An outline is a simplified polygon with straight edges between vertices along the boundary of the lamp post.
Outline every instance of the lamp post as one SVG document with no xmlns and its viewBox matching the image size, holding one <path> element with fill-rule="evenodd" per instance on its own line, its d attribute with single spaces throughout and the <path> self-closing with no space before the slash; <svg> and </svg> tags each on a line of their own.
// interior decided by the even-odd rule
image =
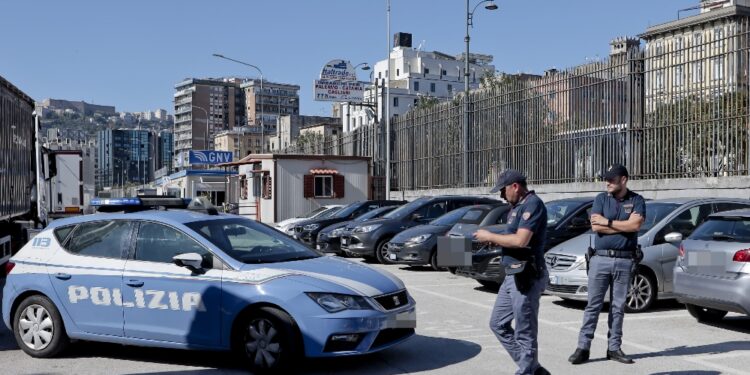
<svg viewBox="0 0 750 375">
<path fill-rule="evenodd" d="M 465 188 L 469 186 L 469 175 L 468 171 L 469 167 L 468 152 L 468 133 L 469 111 L 469 74 L 470 65 L 469 61 L 470 45 L 470 39 L 469 28 L 473 26 L 473 15 L 477 8 L 484 3 L 488 3 L 484 8 L 488 10 L 496 10 L 498 7 L 493 0 L 486 0 L 479 2 L 470 12 L 470 0 L 466 0 L 466 32 L 465 39 L 466 49 L 464 75 L 464 111 L 462 131 L 462 144 L 463 148 L 462 159 L 462 174 L 463 184 Z"/>
<path fill-rule="evenodd" d="M 260 122 L 261 128 L 261 139 L 263 144 L 262 147 L 262 152 L 265 151 L 264 125 L 263 112 L 263 102 L 262 98 L 263 90 L 263 83 L 264 79 L 262 70 L 256 66 L 245 62 L 230 58 L 220 54 L 214 53 L 213 56 L 247 66 L 257 70 L 260 76 L 260 90 L 259 99 L 261 108 L 260 113 L 261 118 Z"/>
</svg>

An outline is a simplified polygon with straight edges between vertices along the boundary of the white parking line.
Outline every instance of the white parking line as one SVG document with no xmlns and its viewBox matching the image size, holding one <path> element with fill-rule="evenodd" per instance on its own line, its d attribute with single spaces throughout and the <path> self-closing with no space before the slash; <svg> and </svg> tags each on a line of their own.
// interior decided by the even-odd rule
<svg viewBox="0 0 750 375">
<path fill-rule="evenodd" d="M 731 374 L 746 375 L 747 372 L 733 368 L 710 362 L 707 359 L 716 357 L 703 355 L 685 355 L 685 356 L 674 357 L 683 361 Z M 479 307 L 488 310 L 492 310 L 493 306 L 477 303 L 473 301 L 447 295 L 441 293 L 423 289 L 418 287 L 410 287 L 409 290 L 415 290 L 419 292 L 459 302 L 464 304 Z M 664 350 L 637 343 L 627 340 L 623 340 L 623 344 L 629 346 L 636 348 L 644 352 L 658 353 Z M 540 323 L 568 331 L 578 334 L 580 329 L 561 325 L 559 322 L 555 322 L 544 319 L 539 319 Z M 595 338 L 606 342 L 607 338 L 605 334 L 595 334 Z M 487 346 L 487 348 L 493 348 L 500 345 Z"/>
</svg>

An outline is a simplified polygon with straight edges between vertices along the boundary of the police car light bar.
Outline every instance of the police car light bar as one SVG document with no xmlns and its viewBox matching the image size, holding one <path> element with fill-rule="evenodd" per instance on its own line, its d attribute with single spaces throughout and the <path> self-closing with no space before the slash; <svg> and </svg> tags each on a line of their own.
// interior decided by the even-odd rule
<svg viewBox="0 0 750 375">
<path fill-rule="evenodd" d="M 92 198 L 90 202 L 90 206 L 140 206 L 143 204 L 139 198 Z"/>
<path fill-rule="evenodd" d="M 93 198 L 90 203 L 91 206 L 96 206 L 98 211 L 103 212 L 131 211 L 140 211 L 148 209 L 161 207 L 166 208 L 178 208 L 182 209 L 187 208 L 189 201 L 181 198 L 156 196 L 149 197 L 110 198 Z"/>
</svg>

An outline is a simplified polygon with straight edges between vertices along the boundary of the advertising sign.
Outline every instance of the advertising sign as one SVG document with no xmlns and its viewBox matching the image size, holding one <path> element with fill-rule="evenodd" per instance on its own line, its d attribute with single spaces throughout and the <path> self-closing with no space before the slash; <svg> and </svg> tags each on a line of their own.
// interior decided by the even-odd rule
<svg viewBox="0 0 750 375">
<path fill-rule="evenodd" d="M 339 59 L 335 60 L 332 60 L 325 64 L 320 74 L 320 80 L 330 80 L 351 81 L 355 81 L 357 80 L 355 71 L 352 65 L 347 61 Z"/>
<path fill-rule="evenodd" d="M 351 82 L 344 81 L 324 80 L 315 80 L 314 87 L 315 100 L 318 101 L 354 102 L 359 103 L 363 102 L 364 94 L 364 83 L 355 81 Z"/>
<path fill-rule="evenodd" d="M 189 153 L 189 160 L 190 164 L 214 164 L 227 163 L 232 161 L 233 157 L 233 153 L 230 151 L 201 150 L 200 150 L 191 150 Z"/>
</svg>

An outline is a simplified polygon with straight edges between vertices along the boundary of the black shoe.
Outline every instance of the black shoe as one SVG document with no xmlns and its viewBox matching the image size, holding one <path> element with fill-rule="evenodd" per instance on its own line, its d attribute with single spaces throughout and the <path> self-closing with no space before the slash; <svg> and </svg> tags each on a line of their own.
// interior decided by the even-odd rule
<svg viewBox="0 0 750 375">
<path fill-rule="evenodd" d="M 622 363 L 627 364 L 632 364 L 635 362 L 629 357 L 620 349 L 621 350 L 613 351 L 607 351 L 607 353 L 606 358 L 612 360 Z"/>
<path fill-rule="evenodd" d="M 541 366 L 540 366 L 535 370 L 534 375 L 551 375 L 551 373 L 543 367 Z"/>
<path fill-rule="evenodd" d="M 574 364 L 574 365 L 583 363 L 589 360 L 589 356 L 590 354 L 589 350 L 585 350 L 583 349 L 577 348 L 575 352 L 568 359 L 570 363 Z"/>
</svg>

